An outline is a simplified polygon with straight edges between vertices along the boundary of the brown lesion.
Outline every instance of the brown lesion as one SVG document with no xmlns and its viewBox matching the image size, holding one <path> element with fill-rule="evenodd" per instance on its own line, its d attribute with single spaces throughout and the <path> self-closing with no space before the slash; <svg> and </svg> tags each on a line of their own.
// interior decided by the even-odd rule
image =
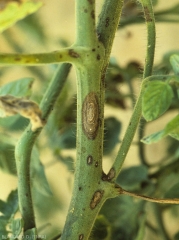
<svg viewBox="0 0 179 240">
<path fill-rule="evenodd" d="M 82 111 L 82 117 L 83 131 L 88 138 L 89 139 L 93 140 L 95 139 L 97 135 L 97 131 L 99 126 L 99 107 L 97 95 L 93 92 L 90 92 L 85 98 L 83 102 Z"/>
<path fill-rule="evenodd" d="M 4 96 L 0 96 L 0 103 L 1 113 L 1 117 L 12 116 L 12 115 L 19 114 L 24 117 L 29 118 L 32 125 L 31 129 L 34 131 L 41 127 L 43 127 L 45 123 L 43 119 L 42 118 L 42 113 L 37 103 L 22 97 L 15 97 L 11 95 L 6 95 Z"/>
<path fill-rule="evenodd" d="M 90 207 L 92 210 L 96 208 L 96 207 L 100 202 L 104 194 L 104 190 L 97 190 L 93 195 L 93 196 L 90 203 Z"/>
<path fill-rule="evenodd" d="M 87 163 L 88 165 L 92 165 L 93 161 L 93 158 L 90 154 L 87 158 Z"/>
<path fill-rule="evenodd" d="M 83 240 L 84 238 L 84 234 L 80 234 L 79 236 L 79 240 Z"/>
<path fill-rule="evenodd" d="M 153 20 L 151 16 L 150 12 L 147 6 L 144 6 L 144 8 L 145 18 L 147 22 L 152 22 Z"/>
<path fill-rule="evenodd" d="M 75 49 L 69 49 L 69 55 L 74 58 L 79 58 L 81 56 L 76 52 L 73 50 Z"/>
<path fill-rule="evenodd" d="M 93 9 L 91 12 L 91 15 L 92 19 L 95 19 L 95 13 Z"/>
</svg>

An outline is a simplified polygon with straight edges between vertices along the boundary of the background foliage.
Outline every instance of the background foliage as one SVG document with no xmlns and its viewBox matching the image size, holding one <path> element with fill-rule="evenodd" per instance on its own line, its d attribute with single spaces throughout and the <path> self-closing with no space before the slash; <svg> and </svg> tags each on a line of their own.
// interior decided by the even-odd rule
<svg viewBox="0 0 179 240">
<path fill-rule="evenodd" d="M 154 120 L 164 114 L 171 116 L 163 129 L 146 137 L 145 133 L 149 123 L 144 122 L 139 135 L 146 144 L 156 142 L 165 137 L 161 144 L 162 153 L 157 161 L 150 161 L 151 156 L 140 142 L 137 136 L 133 144 L 138 151 L 137 160 L 133 159 L 126 166 L 119 176 L 117 182 L 126 189 L 138 193 L 158 197 L 179 198 L 178 188 L 179 184 L 178 175 L 179 171 L 178 130 L 178 118 L 177 114 L 178 108 L 178 56 L 179 50 L 165 53 L 155 66 L 154 75 L 170 75 L 174 76 L 166 81 L 159 81 L 149 82 L 143 100 L 143 116 L 148 121 Z M 74 152 L 76 145 L 75 135 L 76 131 L 76 94 L 73 73 L 68 79 L 62 93 L 57 102 L 47 124 L 32 153 L 32 167 L 31 172 L 33 196 L 37 214 L 37 221 L 40 234 L 45 234 L 49 239 L 60 234 L 57 224 L 54 220 L 57 211 L 62 221 L 62 228 L 67 206 L 63 195 L 69 198 L 71 189 L 74 169 Z M 133 199 L 127 196 L 108 200 L 100 211 L 90 239 L 105 239 L 124 240 L 133 239 L 137 240 L 144 239 L 171 239 L 178 239 L 179 233 L 178 225 L 170 230 L 170 222 L 179 222 L 179 206 L 162 206 Z M 104 152 L 106 167 L 110 165 L 112 157 L 121 140 L 125 124 L 119 115 L 118 119 L 113 113 L 118 111 L 123 113 L 130 111 L 135 101 L 136 82 L 140 79 L 142 73 L 143 65 L 137 58 L 130 60 L 124 65 L 113 56 L 110 60 L 106 78 L 106 109 L 110 109 L 105 119 L 105 131 Z M 32 15 L 25 16 L 27 7 L 25 5 L 24 16 L 20 16 L 4 26 L 0 20 L 1 41 L 5 42 L 6 48 L 19 53 L 27 52 L 28 46 L 18 38 L 25 39 L 30 38 L 31 46 L 38 49 L 43 48 L 48 49 L 48 43 L 52 41 L 41 16 L 38 12 Z M 16 74 L 10 75 L 11 67 L 1 68 L 1 81 L 0 96 L 7 94 L 18 96 L 25 96 L 39 103 L 51 77 L 57 66 L 50 65 L 45 67 L 26 67 L 23 71 L 23 78 L 16 77 Z M 13 152 L 15 144 L 20 135 L 29 122 L 20 115 L 0 119 L 0 169 L 8 174 L 16 175 L 15 165 Z M 14 189 L 5 200 L 0 200 L 0 235 L 20 233 L 24 223 L 18 216 L 17 193 Z M 131 24 L 138 26 L 145 24 L 140 5 L 134 1 L 126 0 L 123 11 L 122 19 L 119 27 L 119 31 L 130 28 Z M 168 22 L 178 24 L 179 4 L 172 5 L 168 8 L 156 11 L 157 24 Z M 56 187 L 50 177 L 47 181 L 46 171 L 52 171 L 58 164 L 61 168 L 57 176 L 59 194 Z M 56 49 L 70 44 L 70 40 L 61 35 L 54 40 Z M 4 11 L 10 11 L 10 3 L 0 9 L 2 14 L 10 15 Z M 22 67 L 13 67 L 12 72 L 22 71 Z M 153 2 L 156 9 L 162 0 Z M 12 24 L 24 17 L 25 18 L 11 27 Z M 126 30 L 127 37 L 131 37 L 130 31 Z M 45 157 L 47 152 L 47 160 L 40 159 Z M 19 4 L 19 10 L 24 4 Z"/>
</svg>

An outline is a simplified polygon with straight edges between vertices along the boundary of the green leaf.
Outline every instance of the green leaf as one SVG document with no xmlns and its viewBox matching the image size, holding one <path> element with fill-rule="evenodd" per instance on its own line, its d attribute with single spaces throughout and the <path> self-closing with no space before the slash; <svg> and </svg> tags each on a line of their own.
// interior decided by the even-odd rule
<svg viewBox="0 0 179 240">
<path fill-rule="evenodd" d="M 98 215 L 95 222 L 94 227 L 92 231 L 91 235 L 89 239 L 94 240 L 111 240 L 111 225 L 110 223 L 104 215 Z"/>
<path fill-rule="evenodd" d="M 25 231 L 24 235 L 25 239 L 32 240 L 34 240 L 35 236 L 37 236 L 37 232 L 36 228 L 31 228 L 33 229 L 30 229 L 26 231 Z"/>
<path fill-rule="evenodd" d="M 179 230 L 174 236 L 174 240 L 178 240 L 179 238 Z"/>
<path fill-rule="evenodd" d="M 7 201 L 7 206 L 5 215 L 10 217 L 15 214 L 18 210 L 18 195 L 17 190 L 13 190 L 9 195 Z"/>
<path fill-rule="evenodd" d="M 14 190 L 13 192 L 12 190 L 8 197 L 7 202 L 5 202 L 1 200 L 0 201 L 0 212 L 3 213 L 4 220 L 5 219 L 10 219 L 12 215 L 13 215 L 17 212 L 18 208 L 18 199 L 17 190 Z"/>
<path fill-rule="evenodd" d="M 167 134 L 176 139 L 179 140 L 179 115 L 178 115 L 170 121 L 166 126 L 164 130 L 166 134 Z"/>
<path fill-rule="evenodd" d="M 134 199 L 130 197 L 126 196 L 121 196 L 119 197 L 107 200 L 103 206 L 99 214 L 103 214 L 108 220 L 111 224 L 112 230 L 112 235 L 111 239 L 114 240 L 123 240 L 134 239 L 137 235 L 139 229 L 139 225 L 140 219 L 143 215 L 141 214 L 144 210 L 145 202 L 141 201 L 134 201 Z M 126 227 L 126 226 L 130 226 L 131 227 Z"/>
<path fill-rule="evenodd" d="M 48 196 L 52 196 L 52 193 L 50 188 L 45 174 L 44 167 L 40 161 L 39 156 L 38 150 L 37 147 L 34 147 L 32 153 L 31 171 L 32 185 L 33 189 L 34 187 L 36 191 L 40 192 L 44 195 Z"/>
<path fill-rule="evenodd" d="M 31 14 L 36 11 L 42 6 L 42 2 L 40 1 L 29 0 L 21 1 L 16 1 L 10 0 L 12 1 L 3 1 L 3 4 L 1 4 L 0 13 L 0 32 L 2 32 L 6 29 L 10 27 L 14 24 L 19 20 L 24 18 L 28 15 Z"/>
<path fill-rule="evenodd" d="M 6 231 L 6 226 L 8 222 L 6 221 L 8 220 L 0 219 L 0 234 L 1 238 L 4 237 L 4 239 L 7 239 L 8 233 L 7 229 Z"/>
<path fill-rule="evenodd" d="M 170 121 L 165 127 L 164 129 L 158 132 L 152 134 L 143 138 L 141 141 L 146 144 L 156 143 L 157 142 L 165 137 L 169 135 L 170 136 L 178 140 L 179 140 L 179 115 L 178 115 Z"/>
<path fill-rule="evenodd" d="M 142 113 L 144 117 L 147 121 L 151 121 L 157 118 L 163 114 L 168 108 L 170 105 L 172 101 L 173 96 L 173 92 L 171 86 L 164 82 L 155 80 L 157 81 L 152 81 L 147 83 L 146 86 L 142 99 Z"/>
<path fill-rule="evenodd" d="M 117 182 L 121 187 L 126 188 L 131 191 L 134 190 L 139 190 L 141 186 L 141 183 L 146 182 L 148 182 L 148 171 L 146 166 L 142 165 L 138 166 L 135 166 L 122 170 L 118 177 L 117 178 Z"/>
<path fill-rule="evenodd" d="M 34 80 L 33 78 L 21 78 L 23 79 L 16 80 L 6 84 L 0 87 L 0 96 L 7 95 L 12 95 L 18 97 L 26 96 L 30 96 L 31 94 L 31 87 Z"/>
<path fill-rule="evenodd" d="M 15 131 L 22 131 L 26 128 L 29 123 L 29 120 L 28 119 L 23 117 L 19 115 L 15 115 L 13 116 L 12 116 L 4 118 L 0 118 L 0 126 L 6 129 L 6 130 Z"/>
<path fill-rule="evenodd" d="M 24 224 L 23 219 L 13 219 L 11 222 L 10 226 L 12 234 L 10 238 L 12 240 L 18 237 L 22 231 L 23 227 Z"/>
<path fill-rule="evenodd" d="M 15 139 L 1 132 L 0 147 L 0 166 L 1 170 L 7 173 L 11 174 L 16 175 L 16 166 L 15 162 L 14 151 Z"/>
<path fill-rule="evenodd" d="M 119 144 L 119 139 L 121 128 L 121 122 L 117 120 L 117 119 L 113 117 L 108 117 L 110 118 L 106 118 L 104 124 L 105 128 L 104 141 L 104 154 L 106 155 L 111 153 L 111 152 L 115 147 L 118 142 Z"/>
<path fill-rule="evenodd" d="M 175 198 L 179 198 L 179 190 L 178 192 L 179 188 L 179 182 L 177 183 L 172 187 L 169 189 L 168 190 L 165 194 L 164 197 L 167 198 L 172 198 L 170 199 Z"/>
<path fill-rule="evenodd" d="M 172 66 L 173 70 L 176 75 L 179 75 L 179 55 L 175 54 L 170 57 L 170 62 Z"/>
<path fill-rule="evenodd" d="M 139 230 L 137 234 L 137 238 L 136 236 L 135 240 L 143 240 L 145 238 L 145 234 L 146 222 L 146 216 L 147 215 L 143 214 L 142 215 L 139 222 Z"/>
<path fill-rule="evenodd" d="M 159 141 L 167 135 L 168 134 L 165 134 L 164 130 L 160 130 L 162 131 L 156 132 L 148 136 L 145 137 L 140 141 L 146 144 L 148 144 L 155 143 Z"/>
</svg>

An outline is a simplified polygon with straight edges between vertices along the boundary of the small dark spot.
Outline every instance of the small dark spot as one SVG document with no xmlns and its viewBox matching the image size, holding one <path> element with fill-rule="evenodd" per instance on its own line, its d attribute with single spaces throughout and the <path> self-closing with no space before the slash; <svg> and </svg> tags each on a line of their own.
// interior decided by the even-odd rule
<svg viewBox="0 0 179 240">
<path fill-rule="evenodd" d="M 98 167 L 98 161 L 96 161 L 95 166 L 96 167 Z"/>
<path fill-rule="evenodd" d="M 27 198 L 29 196 L 27 192 L 25 195 Z"/>
<path fill-rule="evenodd" d="M 83 190 L 82 189 L 82 187 L 79 187 L 79 191 Z"/>
<path fill-rule="evenodd" d="M 20 57 L 16 57 L 15 60 L 16 61 L 20 61 L 22 59 Z"/>
<path fill-rule="evenodd" d="M 109 25 L 110 18 L 108 16 L 105 21 L 106 23 L 105 22 L 105 27 L 108 27 Z"/>
<path fill-rule="evenodd" d="M 142 189 L 146 188 L 149 184 L 147 181 L 142 181 L 140 184 L 140 185 Z"/>
<path fill-rule="evenodd" d="M 86 9 L 84 9 L 84 12 L 87 13 L 89 11 Z"/>
<path fill-rule="evenodd" d="M 100 55 L 98 54 L 96 58 L 98 59 L 96 60 L 100 60 Z"/>
<path fill-rule="evenodd" d="M 91 12 L 91 15 L 92 19 L 95 19 L 95 13 L 93 9 Z"/>
<path fill-rule="evenodd" d="M 108 177 L 106 173 L 102 172 L 102 178 L 100 178 L 104 181 L 107 181 Z"/>
<path fill-rule="evenodd" d="M 93 53 L 96 49 L 94 48 L 92 49 Z"/>
<path fill-rule="evenodd" d="M 93 158 L 90 154 L 87 158 L 87 164 L 90 165 L 93 163 Z"/>
<path fill-rule="evenodd" d="M 103 190 L 97 190 L 93 195 L 93 196 L 90 203 L 90 208 L 93 209 L 99 204 L 103 196 L 104 192 Z"/>
<path fill-rule="evenodd" d="M 132 122 L 130 122 L 129 125 L 130 127 L 132 124 Z"/>
<path fill-rule="evenodd" d="M 153 21 L 148 8 L 146 5 L 144 8 L 145 18 L 147 22 L 152 22 Z"/>
<path fill-rule="evenodd" d="M 79 54 L 72 49 L 69 50 L 69 55 L 74 58 L 79 58 L 80 57 Z"/>
<path fill-rule="evenodd" d="M 86 0 L 91 4 L 93 4 L 94 0 Z"/>
<path fill-rule="evenodd" d="M 84 238 L 84 234 L 80 234 L 79 236 L 79 240 L 83 240 Z"/>
<path fill-rule="evenodd" d="M 62 55 L 60 53 L 59 58 L 62 58 Z"/>
</svg>

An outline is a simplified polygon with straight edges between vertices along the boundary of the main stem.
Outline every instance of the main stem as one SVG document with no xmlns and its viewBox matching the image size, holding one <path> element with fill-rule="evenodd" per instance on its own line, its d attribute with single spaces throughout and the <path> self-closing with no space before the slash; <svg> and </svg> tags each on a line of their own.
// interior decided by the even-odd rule
<svg viewBox="0 0 179 240">
<path fill-rule="evenodd" d="M 102 180 L 103 173 L 102 168 L 103 141 L 104 121 L 103 113 L 104 109 L 104 75 L 109 59 L 110 52 L 116 29 L 118 24 L 122 6 L 122 1 L 110 0 L 105 1 L 103 9 L 100 18 L 97 30 L 98 38 L 96 34 L 95 21 L 95 0 L 90 0 L 86 1 L 82 0 L 76 0 L 76 9 L 77 41 L 75 45 L 88 47 L 89 53 L 81 57 L 83 58 L 83 64 L 76 65 L 77 77 L 77 157 L 73 193 L 63 233 L 61 239 L 64 240 L 86 240 L 88 239 L 96 217 L 105 200 L 110 197 L 110 187 L 108 187 L 108 183 Z"/>
</svg>

